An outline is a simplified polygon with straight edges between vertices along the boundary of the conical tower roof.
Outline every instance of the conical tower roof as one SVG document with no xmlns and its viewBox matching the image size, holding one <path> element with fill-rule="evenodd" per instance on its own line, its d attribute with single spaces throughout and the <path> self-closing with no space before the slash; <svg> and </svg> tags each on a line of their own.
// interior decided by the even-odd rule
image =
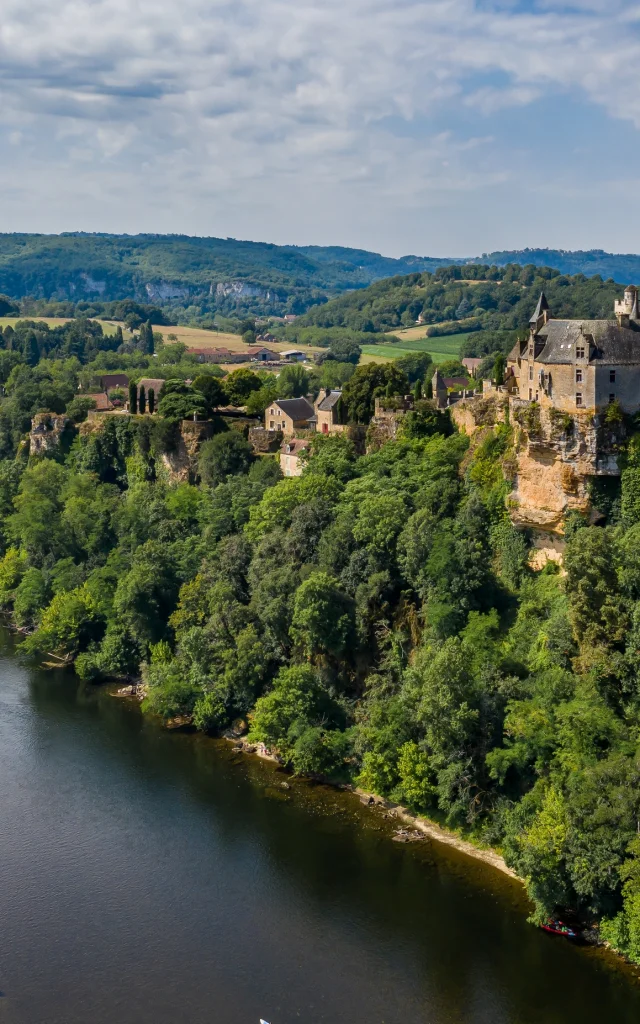
<svg viewBox="0 0 640 1024">
<path fill-rule="evenodd" d="M 530 324 L 535 324 L 545 311 L 550 311 L 549 303 L 543 290 L 539 298 L 535 311 L 530 320 Z"/>
</svg>

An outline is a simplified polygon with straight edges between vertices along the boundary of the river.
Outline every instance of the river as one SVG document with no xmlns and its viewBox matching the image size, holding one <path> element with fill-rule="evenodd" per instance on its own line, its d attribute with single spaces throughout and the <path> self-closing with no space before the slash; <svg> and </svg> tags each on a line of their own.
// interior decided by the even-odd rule
<svg viewBox="0 0 640 1024">
<path fill-rule="evenodd" d="M 276 1024 L 614 1024 L 640 1021 L 640 987 L 632 974 L 600 951 L 578 948 L 528 927 L 521 886 L 487 866 L 430 842 L 402 846 L 391 841 L 391 824 L 347 794 L 293 780 L 284 790 L 285 776 L 272 764 L 234 754 L 224 742 L 165 731 L 104 689 L 83 686 L 72 674 L 28 669 L 15 661 L 12 639 L 2 632 L 0 648 L 0 1023 L 22 1024 L 258 1024 L 259 1016 Z"/>
</svg>

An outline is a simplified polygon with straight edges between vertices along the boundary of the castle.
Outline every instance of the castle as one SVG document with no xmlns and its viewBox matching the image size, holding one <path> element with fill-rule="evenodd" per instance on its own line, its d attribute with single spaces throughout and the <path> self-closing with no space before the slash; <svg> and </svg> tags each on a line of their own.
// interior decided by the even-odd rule
<svg viewBox="0 0 640 1024">
<path fill-rule="evenodd" d="M 640 409 L 640 319 L 637 287 L 631 285 L 625 289 L 623 301 L 615 301 L 615 317 L 610 320 L 556 320 L 552 316 L 546 296 L 542 293 L 530 322 L 529 337 L 516 343 L 507 360 L 507 388 L 514 397 L 571 414 L 581 410 L 595 414 L 616 401 L 625 413 L 634 413 Z"/>
</svg>

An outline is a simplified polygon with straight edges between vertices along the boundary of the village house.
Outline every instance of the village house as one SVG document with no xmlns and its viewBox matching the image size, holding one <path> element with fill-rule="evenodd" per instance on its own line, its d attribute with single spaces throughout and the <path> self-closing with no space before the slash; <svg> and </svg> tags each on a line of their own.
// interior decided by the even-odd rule
<svg viewBox="0 0 640 1024">
<path fill-rule="evenodd" d="M 141 391 L 144 387 L 146 412 L 149 412 L 149 393 L 152 389 L 154 393 L 154 412 L 157 412 L 160 398 L 160 392 L 165 382 L 164 379 L 142 378 L 138 383 L 137 387 L 138 403 L 138 409 L 140 412 L 140 399 Z"/>
<path fill-rule="evenodd" d="M 297 477 L 302 475 L 303 468 L 303 464 L 300 457 L 302 453 L 308 449 L 309 444 L 308 440 L 294 437 L 286 440 L 282 445 L 280 449 L 280 467 L 282 472 L 285 477 Z"/>
<path fill-rule="evenodd" d="M 129 384 L 129 375 L 116 373 L 114 374 L 103 374 L 98 379 L 102 391 L 107 392 L 118 388 L 126 390 Z"/>
<path fill-rule="evenodd" d="M 328 388 L 321 390 L 314 403 L 314 421 L 316 431 L 325 434 L 347 431 L 347 426 L 344 422 L 344 414 L 341 390 L 333 390 Z"/>
<path fill-rule="evenodd" d="M 471 377 L 475 378 L 479 367 L 484 360 L 482 358 L 470 357 L 466 357 L 461 360 L 462 364 L 471 376 Z"/>
<path fill-rule="evenodd" d="M 307 357 L 303 351 L 292 349 L 281 352 L 281 357 L 285 360 L 291 362 L 303 362 Z"/>
<path fill-rule="evenodd" d="M 431 380 L 432 388 L 432 392 L 437 408 L 441 410 L 450 406 L 461 399 L 473 396 L 475 393 L 473 389 L 465 388 L 468 383 L 467 379 L 462 377 L 452 378 L 444 378 L 438 369 Z"/>
<path fill-rule="evenodd" d="M 281 431 L 284 436 L 293 436 L 299 430 L 313 429 L 314 407 L 307 398 L 301 397 L 290 399 L 283 399 L 275 401 L 268 406 L 265 412 L 265 429 L 273 431 Z"/>
<path fill-rule="evenodd" d="M 594 413 L 617 401 L 625 413 L 634 413 L 640 409 L 640 320 L 637 287 L 631 285 L 625 289 L 623 300 L 615 302 L 615 319 L 606 320 L 557 320 L 553 318 L 546 296 L 542 293 L 530 322 L 528 338 L 516 343 L 507 360 L 507 375 L 514 378 L 512 388 L 519 399 L 568 413 L 584 410 Z"/>
<path fill-rule="evenodd" d="M 251 357 L 246 350 L 236 352 L 222 347 L 220 348 L 205 349 L 199 348 L 187 348 L 187 354 L 195 356 L 198 362 L 203 363 L 238 363 L 250 361 Z"/>
</svg>

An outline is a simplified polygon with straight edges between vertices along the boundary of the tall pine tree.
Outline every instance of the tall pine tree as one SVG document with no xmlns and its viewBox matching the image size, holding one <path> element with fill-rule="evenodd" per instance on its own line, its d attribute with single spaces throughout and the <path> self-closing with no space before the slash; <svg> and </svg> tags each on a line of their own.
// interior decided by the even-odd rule
<svg viewBox="0 0 640 1024">
<path fill-rule="evenodd" d="M 137 386 L 132 380 L 129 384 L 129 412 L 134 416 L 137 412 L 138 407 L 137 396 Z"/>
</svg>

